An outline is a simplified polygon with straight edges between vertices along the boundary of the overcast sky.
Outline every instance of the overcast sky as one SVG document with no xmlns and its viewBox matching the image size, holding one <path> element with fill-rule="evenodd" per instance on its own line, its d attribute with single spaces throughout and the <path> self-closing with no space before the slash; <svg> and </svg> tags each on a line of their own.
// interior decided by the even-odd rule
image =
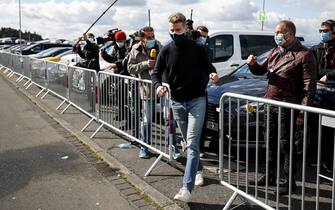
<svg viewBox="0 0 335 210">
<path fill-rule="evenodd" d="M 92 28 L 92 32 L 98 35 L 102 35 L 109 29 L 117 27 L 125 30 L 127 34 L 132 33 L 142 27 L 148 25 L 147 10 L 151 10 L 152 25 L 156 31 L 156 38 L 164 42 L 168 39 L 168 29 L 167 18 L 169 14 L 179 11 L 190 17 L 190 10 L 193 9 L 194 26 L 201 25 L 209 26 L 210 32 L 239 29 L 256 31 L 261 29 L 261 25 L 258 19 L 258 12 L 262 6 L 262 0 L 179 0 L 175 1 L 157 0 L 119 0 L 112 9 L 108 11 L 104 17 Z M 40 34 L 45 38 L 64 38 L 73 40 L 86 30 L 90 25 L 114 0 L 98 0 L 94 1 L 80 0 L 21 0 L 22 8 L 22 29 L 27 30 L 34 31 Z M 267 18 L 265 22 L 265 30 L 269 31 L 273 31 L 276 23 L 280 20 L 285 19 L 290 19 L 296 23 L 298 33 L 302 34 L 308 42 L 315 42 L 319 41 L 319 35 L 317 30 L 321 21 L 332 18 L 335 19 L 335 7 L 334 0 L 266 0 L 265 7 Z M 0 26 L 18 28 L 19 23 L 18 14 L 18 0 L 0 0 Z"/>
</svg>

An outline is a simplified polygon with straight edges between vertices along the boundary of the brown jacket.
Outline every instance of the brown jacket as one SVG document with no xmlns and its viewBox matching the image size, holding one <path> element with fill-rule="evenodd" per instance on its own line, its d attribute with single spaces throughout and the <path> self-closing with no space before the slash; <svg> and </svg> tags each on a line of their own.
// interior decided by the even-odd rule
<svg viewBox="0 0 335 210">
<path fill-rule="evenodd" d="M 252 73 L 256 75 L 262 75 L 268 71 L 268 86 L 266 92 L 265 97 L 270 99 L 309 106 L 312 105 L 313 99 L 316 89 L 316 61 L 311 51 L 302 46 L 300 42 L 297 40 L 290 46 L 284 50 L 287 52 L 283 52 L 279 47 L 273 49 L 268 55 L 265 61 L 261 64 L 256 63 L 255 65 L 249 67 Z"/>
</svg>

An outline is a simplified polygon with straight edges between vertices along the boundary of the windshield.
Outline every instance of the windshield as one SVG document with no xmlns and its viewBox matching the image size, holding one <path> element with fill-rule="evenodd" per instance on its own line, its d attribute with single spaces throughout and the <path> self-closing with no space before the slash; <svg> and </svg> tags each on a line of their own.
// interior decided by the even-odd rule
<svg viewBox="0 0 335 210">
<path fill-rule="evenodd" d="M 233 72 L 232 71 L 231 76 L 237 77 L 240 78 L 251 78 L 258 77 L 251 73 L 251 72 L 247 64 L 243 64 L 242 66 Z M 257 57 L 257 61 L 258 63 L 262 63 L 266 58 L 266 56 L 268 52 L 267 52 Z"/>
</svg>

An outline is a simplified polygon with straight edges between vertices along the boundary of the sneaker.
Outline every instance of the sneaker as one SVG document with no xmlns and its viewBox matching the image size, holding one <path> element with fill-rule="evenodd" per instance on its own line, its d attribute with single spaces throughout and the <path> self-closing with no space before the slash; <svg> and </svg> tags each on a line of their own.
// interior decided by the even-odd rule
<svg viewBox="0 0 335 210">
<path fill-rule="evenodd" d="M 147 159 L 151 156 L 149 156 L 149 152 L 147 148 L 142 147 L 140 148 L 139 157 L 143 159 Z"/>
<path fill-rule="evenodd" d="M 196 175 L 195 181 L 195 185 L 198 186 L 203 186 L 204 182 L 203 173 L 202 171 L 198 171 Z"/>
<path fill-rule="evenodd" d="M 191 192 L 187 189 L 183 188 L 181 188 L 178 193 L 174 196 L 174 199 L 177 200 L 185 202 L 189 202 L 187 201 L 189 200 L 191 196 Z"/>
<path fill-rule="evenodd" d="M 180 158 L 181 156 L 180 150 L 177 148 L 176 147 L 173 155 L 173 159 L 176 160 Z"/>
<path fill-rule="evenodd" d="M 205 157 L 205 153 L 204 152 L 200 152 L 199 156 L 200 158 L 204 158 Z"/>
</svg>

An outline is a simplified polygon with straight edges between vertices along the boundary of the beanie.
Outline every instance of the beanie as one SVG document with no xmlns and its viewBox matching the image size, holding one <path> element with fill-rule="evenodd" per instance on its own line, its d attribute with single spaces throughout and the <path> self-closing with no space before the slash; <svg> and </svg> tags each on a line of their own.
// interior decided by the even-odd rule
<svg viewBox="0 0 335 210">
<path fill-rule="evenodd" d="M 119 32 L 116 32 L 114 37 L 116 41 L 117 40 L 126 40 L 126 36 L 125 32 L 121 31 L 117 31 Z"/>
</svg>

